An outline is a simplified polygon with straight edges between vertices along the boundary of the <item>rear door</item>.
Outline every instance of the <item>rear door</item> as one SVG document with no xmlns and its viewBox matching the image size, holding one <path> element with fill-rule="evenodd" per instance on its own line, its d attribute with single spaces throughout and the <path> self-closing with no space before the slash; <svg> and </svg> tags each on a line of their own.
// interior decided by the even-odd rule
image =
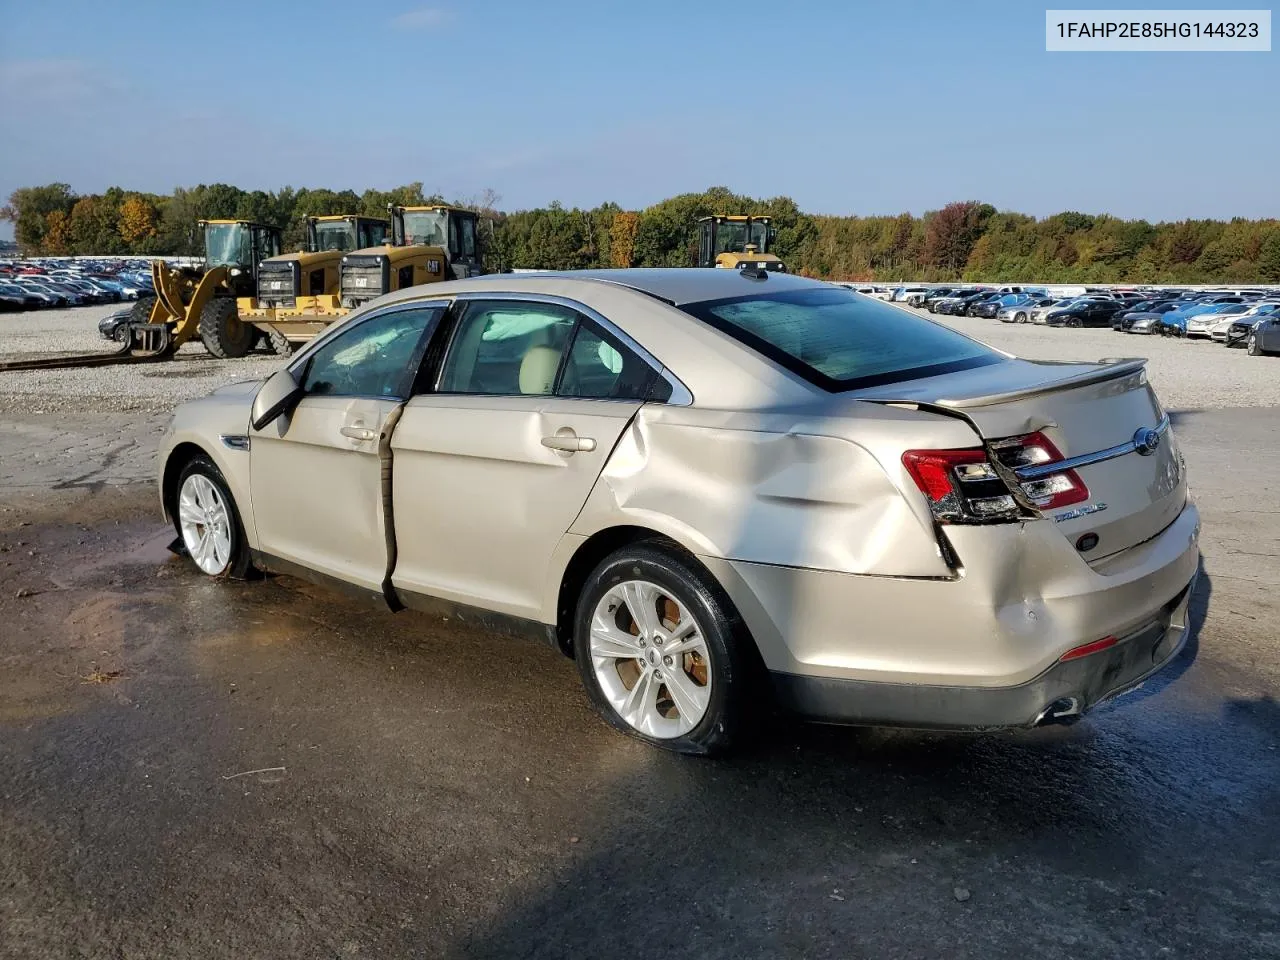
<svg viewBox="0 0 1280 960">
<path fill-rule="evenodd" d="M 442 598 L 531 619 L 540 617 L 546 568 L 557 545 L 576 518 L 622 431 L 654 388 L 658 372 L 614 334 L 566 303 L 531 299 L 475 299 L 462 304 L 434 391 L 411 398 L 393 434 L 393 505 L 398 551 L 391 583 L 402 593 Z"/>
</svg>

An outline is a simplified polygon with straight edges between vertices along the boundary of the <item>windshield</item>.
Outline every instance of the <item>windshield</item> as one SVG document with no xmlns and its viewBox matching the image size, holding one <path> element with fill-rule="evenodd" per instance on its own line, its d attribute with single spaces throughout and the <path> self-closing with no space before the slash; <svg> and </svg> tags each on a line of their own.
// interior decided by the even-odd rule
<svg viewBox="0 0 1280 960">
<path fill-rule="evenodd" d="M 207 224 L 205 230 L 206 262 L 208 266 L 247 266 L 252 258 L 250 232 L 246 226 L 235 223 L 229 224 Z"/>
<path fill-rule="evenodd" d="M 750 231 L 749 242 L 755 245 L 758 252 L 766 252 L 768 240 L 767 237 L 768 227 L 767 223 L 757 220 L 753 220 L 751 224 Z"/>
<path fill-rule="evenodd" d="M 423 245 L 447 247 L 447 212 L 436 210 L 430 211 L 407 211 L 403 214 L 404 234 L 405 245 Z"/>
<path fill-rule="evenodd" d="M 1001 362 L 1000 355 L 981 344 L 940 325 L 873 300 L 859 297 L 846 289 L 810 289 L 764 296 L 757 295 L 686 305 L 682 309 L 826 390 L 846 390 L 931 376 Z"/>
<path fill-rule="evenodd" d="M 316 252 L 331 251 L 349 251 L 357 248 L 354 226 L 348 221 L 325 221 L 316 223 Z"/>
<path fill-rule="evenodd" d="M 721 221 L 716 226 L 714 254 L 743 251 L 747 242 L 747 224 L 743 221 Z"/>
</svg>

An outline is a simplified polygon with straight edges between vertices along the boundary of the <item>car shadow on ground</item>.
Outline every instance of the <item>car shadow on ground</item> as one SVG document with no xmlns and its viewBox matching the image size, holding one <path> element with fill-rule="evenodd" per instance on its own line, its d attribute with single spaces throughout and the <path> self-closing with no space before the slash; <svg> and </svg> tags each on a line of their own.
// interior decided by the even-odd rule
<svg viewBox="0 0 1280 960">
<path fill-rule="evenodd" d="M 1240 954 L 1232 924 L 1249 937 L 1248 917 L 1230 915 L 1234 898 L 1247 895 L 1248 882 L 1232 865 L 1278 834 L 1267 806 L 1274 801 L 1280 707 L 1271 697 L 1219 701 L 1208 715 L 1151 695 L 1179 683 L 1195 661 L 1212 590 L 1203 570 L 1191 603 L 1190 636 L 1178 659 L 1140 691 L 1074 725 L 996 735 L 966 735 L 819 726 L 779 720 L 730 760 L 700 761 L 653 753 L 639 770 L 584 800 L 571 819 L 583 833 L 581 852 L 555 883 L 514 898 L 499 920 L 459 945 L 459 955 L 479 957 L 544 956 L 878 956 L 1021 957 L 1090 948 L 1114 955 L 1161 956 L 1152 925 L 1186 926 L 1186 911 L 1199 911 L 1195 936 L 1225 955 Z M 1213 831 L 1209 825 L 1226 794 L 1240 823 L 1265 822 L 1264 835 Z M 1181 882 L 1188 870 L 1199 878 L 1191 888 Z M 1212 834 L 1213 851 L 1198 847 Z"/>
</svg>

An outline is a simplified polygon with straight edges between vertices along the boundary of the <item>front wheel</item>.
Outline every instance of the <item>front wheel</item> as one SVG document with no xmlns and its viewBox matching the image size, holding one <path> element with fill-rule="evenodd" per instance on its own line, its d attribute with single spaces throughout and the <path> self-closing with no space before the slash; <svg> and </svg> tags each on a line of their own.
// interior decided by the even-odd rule
<svg viewBox="0 0 1280 960">
<path fill-rule="evenodd" d="M 591 702 L 613 727 L 656 746 L 686 754 L 711 754 L 727 749 L 744 725 L 753 665 L 749 644 L 734 610 L 716 581 L 677 549 L 646 543 L 624 548 L 607 557 L 590 575 L 578 599 L 574 635 L 575 658 Z"/>
<path fill-rule="evenodd" d="M 1021 311 L 1016 313 L 1015 318 L 1015 322 L 1021 324 L 1025 324 L 1027 321 L 1027 314 Z"/>
<path fill-rule="evenodd" d="M 203 573 L 215 577 L 245 578 L 251 568 L 250 554 L 236 506 L 225 479 L 216 465 L 208 457 L 201 456 L 192 460 L 181 472 L 173 511 L 174 521 L 187 553 Z"/>
<path fill-rule="evenodd" d="M 1081 328 L 1083 325 L 1082 319 L 1078 317 L 1073 317 L 1068 319 L 1067 326 L 1074 328 Z"/>
<path fill-rule="evenodd" d="M 200 336 L 210 354 L 221 359 L 234 359 L 246 356 L 252 348 L 257 337 L 257 330 L 252 325 L 242 322 L 238 316 L 236 301 L 230 297 L 216 297 L 205 304 L 200 315 L 198 328 Z"/>
<path fill-rule="evenodd" d="M 1263 355 L 1263 351 L 1258 343 L 1256 333 L 1250 332 L 1247 339 L 1247 353 L 1251 356 L 1259 356 Z"/>
</svg>

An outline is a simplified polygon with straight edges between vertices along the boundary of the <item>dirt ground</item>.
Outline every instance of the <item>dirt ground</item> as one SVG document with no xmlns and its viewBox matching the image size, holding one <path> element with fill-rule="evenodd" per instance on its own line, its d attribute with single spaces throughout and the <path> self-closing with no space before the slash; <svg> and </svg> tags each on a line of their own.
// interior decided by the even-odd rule
<svg viewBox="0 0 1280 960">
<path fill-rule="evenodd" d="M 1175 425 L 1204 517 L 1204 572 L 1193 606 L 1196 634 L 1178 663 L 1154 681 L 1072 726 L 989 737 L 805 726 L 779 718 L 740 756 L 712 762 L 669 757 L 613 733 L 591 713 L 572 664 L 545 647 L 413 613 L 389 614 L 286 577 L 246 583 L 212 583 L 165 549 L 173 534 L 160 523 L 150 459 L 162 422 L 116 415 L 8 415 L 0 422 L 0 958 L 353 957 L 654 957 L 1243 958 L 1280 956 L 1280 502 L 1274 408 L 1176 413 Z"/>
</svg>

